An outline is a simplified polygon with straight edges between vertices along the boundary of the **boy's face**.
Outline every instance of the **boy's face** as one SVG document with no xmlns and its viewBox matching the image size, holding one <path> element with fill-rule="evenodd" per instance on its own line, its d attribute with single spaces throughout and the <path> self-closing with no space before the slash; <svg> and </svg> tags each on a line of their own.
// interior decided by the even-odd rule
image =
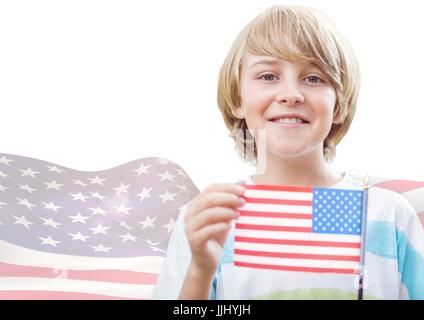
<svg viewBox="0 0 424 320">
<path fill-rule="evenodd" d="M 336 101 L 336 92 L 328 79 L 322 71 L 314 65 L 297 62 L 291 62 L 268 56 L 258 56 L 247 53 L 243 62 L 241 72 L 240 88 L 241 106 L 233 112 L 237 118 L 245 119 L 249 129 L 266 129 L 267 135 L 267 151 L 284 158 L 290 158 L 313 153 L 322 155 L 323 142 L 331 128 L 334 108 Z"/>
</svg>

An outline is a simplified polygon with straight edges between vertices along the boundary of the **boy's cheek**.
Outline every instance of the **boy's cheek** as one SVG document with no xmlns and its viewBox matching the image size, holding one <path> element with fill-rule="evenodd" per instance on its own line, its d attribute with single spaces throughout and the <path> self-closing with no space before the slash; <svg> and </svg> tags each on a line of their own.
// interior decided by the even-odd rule
<svg viewBox="0 0 424 320">
<path fill-rule="evenodd" d="M 264 117 L 264 113 L 265 113 L 267 108 L 271 105 L 272 101 L 271 99 L 247 99 L 246 102 L 245 106 L 246 116 Z"/>
</svg>

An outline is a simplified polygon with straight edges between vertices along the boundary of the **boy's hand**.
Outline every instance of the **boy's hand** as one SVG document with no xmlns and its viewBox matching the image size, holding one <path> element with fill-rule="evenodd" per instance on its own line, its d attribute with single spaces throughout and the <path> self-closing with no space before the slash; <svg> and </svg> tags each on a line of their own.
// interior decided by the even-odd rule
<svg viewBox="0 0 424 320">
<path fill-rule="evenodd" d="M 221 259 L 224 244 L 231 227 L 231 221 L 238 218 L 239 215 L 236 209 L 244 205 L 244 199 L 241 197 L 244 193 L 244 187 L 234 184 L 211 184 L 191 202 L 187 210 L 185 218 L 186 232 L 192 253 L 192 262 L 189 271 L 196 277 L 212 277 L 216 270 Z"/>
</svg>

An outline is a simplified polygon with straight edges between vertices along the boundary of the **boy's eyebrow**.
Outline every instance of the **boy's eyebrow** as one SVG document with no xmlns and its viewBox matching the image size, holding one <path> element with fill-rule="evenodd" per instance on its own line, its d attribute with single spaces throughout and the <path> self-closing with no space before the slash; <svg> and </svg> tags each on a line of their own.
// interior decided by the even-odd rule
<svg viewBox="0 0 424 320">
<path fill-rule="evenodd" d="M 250 69 L 258 65 L 272 65 L 270 66 L 277 65 L 281 65 L 281 63 L 279 60 L 261 59 L 252 64 L 249 68 Z M 310 68 L 318 68 L 315 64 L 311 63 L 306 63 L 308 64 L 304 64 L 304 67 Z"/>
<path fill-rule="evenodd" d="M 250 68 L 253 68 L 254 66 L 263 64 L 264 65 L 279 65 L 281 64 L 280 61 L 276 60 L 261 59 L 263 60 L 259 60 L 255 62 L 255 63 L 250 66 Z"/>
</svg>

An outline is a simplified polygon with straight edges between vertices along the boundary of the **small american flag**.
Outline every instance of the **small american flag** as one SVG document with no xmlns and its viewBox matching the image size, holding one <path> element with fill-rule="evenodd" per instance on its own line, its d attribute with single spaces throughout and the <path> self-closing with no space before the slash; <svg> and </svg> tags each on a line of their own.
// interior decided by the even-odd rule
<svg viewBox="0 0 424 320">
<path fill-rule="evenodd" d="M 240 216 L 235 225 L 234 265 L 243 267 L 308 272 L 353 273 L 359 273 L 360 263 L 361 236 L 364 202 L 364 190 L 347 190 L 327 188 L 285 186 L 243 185 L 246 189 L 245 194 L 246 204 L 239 209 Z"/>
<path fill-rule="evenodd" d="M 133 161 L 111 169 L 95 172 L 85 172 L 74 170 L 36 159 L 12 155 L 0 154 L 0 299 L 149 299 L 156 282 L 170 234 L 182 206 L 197 194 L 198 190 L 182 169 L 171 161 L 160 158 L 146 158 Z"/>
</svg>

